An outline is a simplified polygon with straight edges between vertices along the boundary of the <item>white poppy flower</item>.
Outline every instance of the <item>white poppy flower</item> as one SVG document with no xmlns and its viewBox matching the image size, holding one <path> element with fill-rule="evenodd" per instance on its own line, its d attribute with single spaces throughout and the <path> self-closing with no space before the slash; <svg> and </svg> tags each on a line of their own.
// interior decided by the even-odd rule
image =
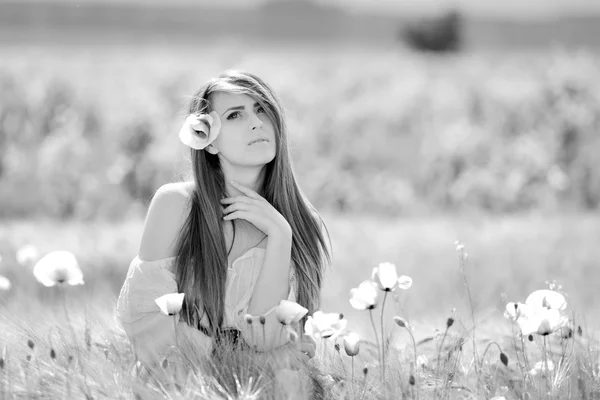
<svg viewBox="0 0 600 400">
<path fill-rule="evenodd" d="M 568 318 L 562 315 L 558 309 L 549 309 L 544 307 L 533 306 L 529 304 L 517 303 L 507 303 L 504 315 L 507 319 L 514 321 L 518 324 L 523 335 L 529 335 L 533 333 L 537 333 L 541 335 L 547 335 L 560 329 L 568 324 Z"/>
<path fill-rule="evenodd" d="M 275 310 L 276 317 L 279 322 L 284 325 L 290 325 L 298 322 L 307 314 L 308 310 L 297 303 L 293 301 L 285 300 L 281 300 L 277 306 Z"/>
<path fill-rule="evenodd" d="M 163 314 L 168 316 L 172 316 L 180 312 L 183 305 L 184 293 L 170 293 L 162 296 L 154 300 L 158 306 Z"/>
<path fill-rule="evenodd" d="M 371 279 L 378 283 L 380 289 L 384 291 L 394 291 L 398 277 L 396 270 L 396 267 L 393 263 L 385 262 L 380 264 L 373 269 Z"/>
<path fill-rule="evenodd" d="M 34 264 L 39 258 L 39 253 L 38 249 L 34 246 L 30 244 L 27 244 L 22 246 L 17 250 L 16 257 L 18 263 L 23 266 L 30 266 Z"/>
<path fill-rule="evenodd" d="M 558 292 L 551 290 L 538 290 L 531 293 L 527 298 L 525 302 L 527 304 L 536 307 L 542 307 L 554 309 L 561 311 L 563 311 L 567 308 L 567 304 L 566 300 L 564 296 Z"/>
<path fill-rule="evenodd" d="M 370 280 L 366 280 L 361 283 L 358 288 L 354 288 L 350 290 L 350 302 L 353 308 L 360 310 L 373 309 L 376 307 L 378 294 L 377 289 L 378 287 L 376 283 Z"/>
<path fill-rule="evenodd" d="M 179 133 L 179 137 L 182 143 L 196 150 L 202 150 L 212 143 L 220 133 L 221 125 L 220 117 L 216 111 L 213 111 L 208 114 L 190 114 L 186 119 Z"/>
<path fill-rule="evenodd" d="M 11 289 L 12 285 L 9 279 L 1 275 L 0 276 L 0 290 L 7 291 Z"/>
<path fill-rule="evenodd" d="M 79 267 L 77 260 L 71 252 L 67 251 L 53 251 L 41 258 L 35 265 L 33 269 L 33 274 L 38 281 L 45 286 L 50 287 L 58 284 L 79 285 L 84 285 L 83 274 Z"/>
<path fill-rule="evenodd" d="M 358 355 L 360 348 L 360 339 L 358 335 L 354 332 L 350 332 L 344 336 L 344 348 L 347 355 L 351 357 Z"/>
<path fill-rule="evenodd" d="M 413 281 L 411 280 L 413 279 L 408 276 L 403 275 L 398 278 L 398 287 L 401 289 L 407 290 L 407 289 L 411 288 Z"/>
<path fill-rule="evenodd" d="M 343 315 L 338 313 L 324 313 L 321 311 L 317 311 L 307 318 L 304 329 L 306 335 L 308 335 L 316 339 L 323 338 L 329 338 L 334 339 L 344 332 L 347 325 L 347 320 L 343 318 Z"/>
</svg>

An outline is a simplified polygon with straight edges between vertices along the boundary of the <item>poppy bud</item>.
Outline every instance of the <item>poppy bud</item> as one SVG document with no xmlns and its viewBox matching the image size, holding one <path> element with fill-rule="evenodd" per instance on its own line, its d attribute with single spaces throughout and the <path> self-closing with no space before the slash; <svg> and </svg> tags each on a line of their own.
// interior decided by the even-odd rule
<svg viewBox="0 0 600 400">
<path fill-rule="evenodd" d="M 345 335 L 344 340 L 344 345 L 345 351 L 348 356 L 352 357 L 356 356 L 359 352 L 360 348 L 360 340 L 359 336 L 355 333 L 353 332 L 348 333 L 350 334 Z"/>
<path fill-rule="evenodd" d="M 34 349 L 35 346 L 33 341 L 30 338 L 27 343 L 29 348 L 32 349 Z"/>
<path fill-rule="evenodd" d="M 446 322 L 447 328 L 448 328 L 452 326 L 454 322 L 454 319 L 451 317 L 447 319 L 447 324 Z"/>
<path fill-rule="evenodd" d="M 508 366 L 508 358 L 506 354 L 504 353 L 500 353 L 500 359 L 502 363 L 506 366 Z"/>
<path fill-rule="evenodd" d="M 363 369 L 363 376 L 364 374 L 365 378 L 368 373 L 368 367 L 365 366 Z"/>
<path fill-rule="evenodd" d="M 56 357 L 56 353 L 54 349 L 51 349 L 50 354 L 51 359 L 55 359 Z"/>
<path fill-rule="evenodd" d="M 251 325 L 253 322 L 252 316 L 250 314 L 246 314 L 245 316 L 245 320 L 247 324 Z"/>
<path fill-rule="evenodd" d="M 260 324 L 264 325 L 266 322 L 266 320 L 264 316 L 260 316 L 259 319 Z"/>
<path fill-rule="evenodd" d="M 412 387 L 413 386 L 415 385 L 415 379 L 414 375 L 411 374 L 409 378 L 409 383 Z"/>
<path fill-rule="evenodd" d="M 400 317 L 395 316 L 394 319 L 395 323 L 399 326 L 405 328 L 406 326 L 406 322 Z"/>
</svg>

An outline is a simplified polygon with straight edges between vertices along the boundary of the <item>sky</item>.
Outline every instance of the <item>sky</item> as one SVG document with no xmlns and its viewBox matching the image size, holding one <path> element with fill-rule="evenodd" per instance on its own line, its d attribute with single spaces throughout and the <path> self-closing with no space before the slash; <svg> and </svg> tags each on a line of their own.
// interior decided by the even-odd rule
<svg viewBox="0 0 600 400">
<path fill-rule="evenodd" d="M 456 5 L 468 15 L 486 17 L 495 17 L 525 19 L 546 19 L 559 18 L 563 15 L 586 15 L 593 14 L 600 15 L 600 0 L 310 0 L 319 3 L 338 6 L 352 12 L 361 12 L 388 14 L 392 13 L 400 15 L 432 14 Z M 197 4 L 214 6 L 239 8 L 254 7 L 268 1 L 309 1 L 307 0 L 59 0 L 70 4 L 87 3 L 105 3 L 109 2 L 120 3 L 154 4 L 163 6 L 167 3 L 171 6 Z M 24 0 L 31 2 L 53 2 L 57 0 Z M 0 0 L 0 2 L 13 2 L 16 0 Z"/>
<path fill-rule="evenodd" d="M 469 15 L 486 16 L 497 16 L 521 18 L 527 19 L 548 18 L 558 18 L 562 15 L 585 15 L 592 12 L 600 15 L 600 0 L 314 0 L 324 3 L 337 4 L 359 10 L 369 10 L 377 12 L 411 13 L 415 12 L 424 13 L 434 13 L 442 9 L 456 6 Z"/>
</svg>

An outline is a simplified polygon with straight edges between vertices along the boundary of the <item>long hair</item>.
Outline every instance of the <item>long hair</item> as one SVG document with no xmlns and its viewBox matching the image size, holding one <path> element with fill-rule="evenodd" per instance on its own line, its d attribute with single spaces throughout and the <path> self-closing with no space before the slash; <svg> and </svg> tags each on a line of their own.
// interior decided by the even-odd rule
<svg viewBox="0 0 600 400">
<path fill-rule="evenodd" d="M 189 105 L 189 113 L 208 113 L 212 111 L 210 97 L 213 92 L 224 92 L 250 95 L 264 108 L 274 127 L 276 140 L 276 156 L 265 167 L 265 178 L 260 193 L 288 222 L 292 230 L 291 262 L 296 274 L 296 284 L 297 302 L 312 313 L 319 308 L 324 269 L 331 261 L 323 230 L 324 224 L 318 213 L 305 197 L 297 184 L 289 156 L 287 130 L 284 111 L 276 94 L 265 82 L 251 73 L 229 70 L 218 77 L 207 82 L 193 97 Z M 228 257 L 222 224 L 223 210 L 220 199 L 226 196 L 225 183 L 218 156 L 202 150 L 191 149 L 192 171 L 195 184 L 189 213 L 178 237 L 176 259 L 176 278 L 179 292 L 186 293 L 181 316 L 187 323 L 214 337 L 222 327 L 224 316 Z M 203 326 L 199 323 L 206 315 L 209 327 Z"/>
</svg>

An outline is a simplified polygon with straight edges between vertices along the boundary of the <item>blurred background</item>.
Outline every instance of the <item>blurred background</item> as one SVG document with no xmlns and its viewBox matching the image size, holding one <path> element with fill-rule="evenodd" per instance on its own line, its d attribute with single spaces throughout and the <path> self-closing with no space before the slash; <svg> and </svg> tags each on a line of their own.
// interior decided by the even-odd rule
<svg viewBox="0 0 600 400">
<path fill-rule="evenodd" d="M 0 1 L 0 253 L 3 257 L 0 273 L 14 281 L 12 292 L 2 296 L 5 302 L 33 281 L 15 262 L 15 249 L 29 242 L 44 252 L 61 249 L 75 252 L 87 277 L 82 293 L 106 299 L 109 312 L 137 249 L 150 196 L 164 183 L 187 178 L 190 171 L 189 154 L 176 137 L 190 96 L 208 79 L 228 68 L 246 69 L 264 78 L 279 93 L 287 112 L 295 171 L 305 193 L 326 219 L 333 242 L 334 265 L 324 290 L 324 311 L 343 311 L 351 320 L 350 327 L 358 329 L 360 316 L 349 308 L 347 291 L 369 277 L 372 268 L 382 260 L 396 263 L 399 273 L 413 277 L 414 287 L 397 295 L 396 309 L 389 312 L 442 326 L 452 307 L 466 311 L 464 286 L 453 243 L 463 239 L 469 254 L 467 272 L 481 319 L 501 317 L 505 301 L 524 301 L 530 291 L 547 287 L 546 281 L 557 280 L 576 307 L 593 323 L 597 318 L 600 249 L 600 132 L 600 3 L 594 0 L 515 1 L 269 0 L 154 0 Z"/>
</svg>

